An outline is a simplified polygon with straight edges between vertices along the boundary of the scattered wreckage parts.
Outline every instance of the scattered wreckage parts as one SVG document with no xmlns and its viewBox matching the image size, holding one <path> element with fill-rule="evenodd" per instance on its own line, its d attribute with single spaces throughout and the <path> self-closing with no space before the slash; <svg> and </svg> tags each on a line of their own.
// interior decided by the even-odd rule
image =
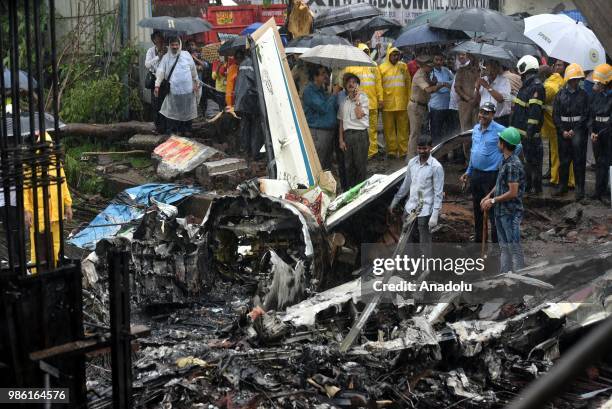
<svg viewBox="0 0 612 409">
<path fill-rule="evenodd" d="M 309 293 L 319 290 L 325 284 L 328 262 L 328 247 L 320 228 L 311 215 L 302 213 L 290 203 L 279 199 L 260 195 L 251 198 L 243 196 L 223 197 L 213 200 L 202 226 L 206 243 L 207 269 L 215 274 L 257 288 L 259 302 L 268 309 L 281 310 L 300 301 Z"/>
</svg>

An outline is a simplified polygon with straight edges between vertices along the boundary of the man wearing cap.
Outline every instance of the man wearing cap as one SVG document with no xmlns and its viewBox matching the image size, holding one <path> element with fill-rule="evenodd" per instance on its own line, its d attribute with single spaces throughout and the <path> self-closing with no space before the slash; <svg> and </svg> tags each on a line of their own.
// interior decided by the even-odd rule
<svg viewBox="0 0 612 409">
<path fill-rule="evenodd" d="M 510 127 L 500 132 L 497 146 L 503 158 L 500 164 L 495 186 L 481 202 L 481 207 L 483 211 L 493 210 L 501 254 L 500 261 L 500 273 L 515 272 L 525 267 L 523 252 L 520 241 L 520 225 L 523 213 L 522 197 L 525 190 L 525 173 L 520 159 L 514 154 L 521 140 L 521 136 L 516 128 Z"/>
<path fill-rule="evenodd" d="M 418 156 L 409 160 L 403 183 L 393 199 L 388 212 L 393 212 L 399 202 L 409 193 L 409 197 L 404 206 L 405 214 L 409 213 L 417 207 L 420 200 L 423 199 L 423 206 L 417 218 L 416 230 L 415 228 L 409 241 L 425 244 L 431 243 L 431 230 L 437 225 L 440 210 L 442 206 L 444 182 L 444 172 L 441 164 L 431 156 L 432 140 L 428 135 L 420 135 L 417 144 Z"/>
<path fill-rule="evenodd" d="M 480 107 L 479 114 L 479 122 L 473 127 L 471 153 L 468 168 L 460 179 L 463 184 L 470 180 L 475 226 L 474 242 L 478 243 L 482 242 L 483 224 L 483 214 L 480 204 L 482 200 L 491 190 L 495 186 L 499 164 L 502 159 L 502 155 L 497 146 L 499 135 L 505 128 L 493 120 L 496 108 L 492 102 L 487 102 Z M 491 227 L 491 242 L 497 242 L 497 231 L 495 227 L 495 221 L 492 217 L 489 223 Z"/>
<path fill-rule="evenodd" d="M 495 105 L 496 109 L 494 118 L 496 122 L 504 126 L 508 126 L 509 124 L 511 109 L 511 86 L 509 80 L 502 75 L 502 68 L 499 62 L 494 60 L 487 60 L 485 63 L 485 70 L 486 76 L 478 78 L 476 82 L 476 97 L 481 107 L 484 103 L 489 102 Z"/>
<path fill-rule="evenodd" d="M 345 91 L 341 96 L 338 102 L 339 138 L 339 147 L 344 153 L 344 160 L 347 182 L 347 186 L 352 187 L 366 179 L 367 172 L 367 158 L 369 141 L 367 132 L 369 125 L 369 102 L 367 97 L 364 93 L 360 91 L 359 85 L 360 81 L 356 75 L 350 73 L 346 73 L 343 78 L 343 83 Z"/>
<path fill-rule="evenodd" d="M 408 135 L 409 129 L 407 108 L 411 85 L 411 77 L 405 63 L 400 61 L 400 50 L 394 47 L 389 47 L 384 61 L 380 66 L 383 94 L 383 130 L 385 139 L 387 155 L 398 157 L 404 156 L 407 152 L 408 148 Z"/>
<path fill-rule="evenodd" d="M 589 98 L 586 92 L 579 87 L 580 80 L 584 78 L 584 73 L 580 65 L 573 63 L 566 68 L 564 79 L 566 83 L 556 96 L 553 105 L 553 120 L 556 127 L 560 161 L 559 174 L 560 178 L 558 190 L 552 195 L 559 196 L 566 194 L 568 189 L 569 165 L 573 162 L 576 187 L 576 200 L 583 200 L 585 192 L 585 179 L 587 144 L 588 140 L 587 129 L 589 114 Z"/>
<path fill-rule="evenodd" d="M 591 130 L 591 137 L 596 163 L 596 176 L 595 191 L 591 198 L 609 204 L 609 200 L 606 196 L 608 183 L 609 170 L 612 165 L 612 121 L 609 120 L 612 113 L 612 67 L 608 64 L 602 64 L 594 68 L 593 76 L 594 86 L 593 91 L 595 92 L 591 98 L 589 123 Z"/>
<path fill-rule="evenodd" d="M 369 127 L 368 131 L 369 137 L 369 141 L 368 158 L 371 158 L 378 153 L 378 109 L 383 108 L 383 92 L 381 75 L 378 66 L 352 66 L 345 68 L 344 73 L 351 73 L 360 78 L 360 88 L 364 94 L 368 97 L 369 105 Z M 370 57 L 370 49 L 365 43 L 360 43 L 356 46 Z"/>
<path fill-rule="evenodd" d="M 524 139 L 523 143 L 525 159 L 526 187 L 527 192 L 533 191 L 537 194 L 542 193 L 542 182 L 543 148 L 542 139 L 540 134 L 544 118 L 543 108 L 545 97 L 545 91 L 543 83 L 539 75 L 539 64 L 537 58 L 527 54 L 518 61 L 517 68 L 523 79 L 523 84 L 514 100 L 515 106 L 511 118 L 511 125 L 517 129 Z"/>
<path fill-rule="evenodd" d="M 416 58 L 419 68 L 414 77 L 412 83 L 410 99 L 408 105 L 408 114 L 410 126 L 410 134 L 408 152 L 408 157 L 411 158 L 416 155 L 417 139 L 421 133 L 423 124 L 426 120 L 427 116 L 428 103 L 432 94 L 446 87 L 446 83 L 430 79 L 430 75 L 433 69 L 433 61 L 430 55 L 423 55 Z"/>
</svg>

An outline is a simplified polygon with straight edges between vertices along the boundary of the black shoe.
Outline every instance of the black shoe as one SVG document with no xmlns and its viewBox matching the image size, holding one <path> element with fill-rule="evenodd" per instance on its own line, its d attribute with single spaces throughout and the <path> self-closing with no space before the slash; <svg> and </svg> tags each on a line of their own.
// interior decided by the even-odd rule
<svg viewBox="0 0 612 409">
<path fill-rule="evenodd" d="M 552 196 L 556 197 L 560 197 L 566 195 L 568 192 L 567 188 L 559 188 L 553 192 L 552 195 Z"/>
<path fill-rule="evenodd" d="M 589 199 L 594 200 L 601 200 L 602 197 L 603 196 L 597 193 L 593 193 L 595 194 L 588 195 Z"/>
</svg>

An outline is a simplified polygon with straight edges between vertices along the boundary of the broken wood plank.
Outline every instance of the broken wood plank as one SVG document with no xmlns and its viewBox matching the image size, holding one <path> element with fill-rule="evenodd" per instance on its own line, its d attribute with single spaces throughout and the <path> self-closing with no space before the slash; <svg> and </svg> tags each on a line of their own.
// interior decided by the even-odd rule
<svg viewBox="0 0 612 409">
<path fill-rule="evenodd" d="M 110 333 L 105 333 L 101 336 L 97 336 L 82 340 L 79 340 L 55 346 L 42 350 L 30 353 L 30 360 L 35 361 L 44 360 L 59 356 L 82 354 L 100 349 L 110 347 Z M 143 325 L 131 325 L 131 333 L 132 337 L 137 338 L 150 335 L 150 329 Z"/>
</svg>

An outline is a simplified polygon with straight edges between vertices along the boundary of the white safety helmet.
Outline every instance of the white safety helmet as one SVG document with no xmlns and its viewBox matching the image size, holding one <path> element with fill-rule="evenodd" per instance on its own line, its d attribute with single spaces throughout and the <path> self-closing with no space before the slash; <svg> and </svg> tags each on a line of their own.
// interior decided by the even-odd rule
<svg viewBox="0 0 612 409">
<path fill-rule="evenodd" d="M 538 59 L 531 55 L 525 55 L 518 61 L 517 65 L 517 69 L 519 73 L 521 75 L 530 70 L 538 70 L 539 68 L 539 64 Z"/>
</svg>

